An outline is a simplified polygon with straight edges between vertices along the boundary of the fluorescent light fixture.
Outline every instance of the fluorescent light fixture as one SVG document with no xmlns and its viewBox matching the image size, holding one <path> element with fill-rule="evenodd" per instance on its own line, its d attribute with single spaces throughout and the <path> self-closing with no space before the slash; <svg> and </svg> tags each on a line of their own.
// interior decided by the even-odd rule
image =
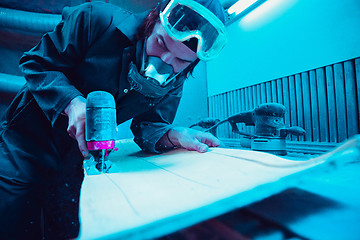
<svg viewBox="0 0 360 240">
<path fill-rule="evenodd" d="M 228 9 L 228 12 L 231 16 L 231 14 L 235 14 L 237 15 L 242 12 L 243 12 L 249 8 L 257 2 L 259 0 L 240 0 L 238 1 Z"/>
</svg>

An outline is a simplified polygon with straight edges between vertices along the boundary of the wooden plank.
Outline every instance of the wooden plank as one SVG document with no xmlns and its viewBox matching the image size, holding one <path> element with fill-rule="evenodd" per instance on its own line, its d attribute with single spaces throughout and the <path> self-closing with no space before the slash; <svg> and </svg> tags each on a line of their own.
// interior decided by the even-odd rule
<svg viewBox="0 0 360 240">
<path fill-rule="evenodd" d="M 247 86 L 247 91 L 249 102 L 249 110 L 255 109 L 254 108 L 254 104 L 252 94 L 252 89 L 251 91 L 252 87 L 250 85 L 248 88 Z M 254 127 L 250 126 L 248 128 L 250 132 L 250 134 L 254 134 Z"/>
<path fill-rule="evenodd" d="M 355 68 L 356 76 L 357 96 L 358 115 L 358 121 L 360 124 L 360 58 L 356 58 L 358 59 L 355 59 Z"/>
<path fill-rule="evenodd" d="M 234 91 L 230 91 L 229 93 L 228 91 L 228 103 L 229 115 L 226 117 L 229 117 L 235 114 L 235 112 Z M 230 124 L 228 124 L 228 126 L 229 138 L 233 138 L 233 134 L 231 130 Z"/>
<path fill-rule="evenodd" d="M 241 112 L 248 110 L 246 108 L 245 94 L 245 90 L 243 87 L 240 91 L 240 92 L 242 103 L 240 111 Z"/>
<path fill-rule="evenodd" d="M 337 142 L 337 128 L 338 128 L 337 124 L 335 96 L 335 92 L 334 75 L 333 68 L 332 66 L 328 66 L 325 68 L 326 74 L 327 95 L 329 126 L 329 141 L 332 142 Z"/>
<path fill-rule="evenodd" d="M 291 125 L 289 126 L 296 126 L 298 125 L 297 118 L 297 113 L 296 98 L 296 94 L 295 79 L 293 75 L 291 76 L 289 76 L 289 86 L 290 102 L 290 106 L 289 110 L 291 113 L 291 117 L 290 122 L 291 120 Z M 295 141 L 297 140 L 297 137 L 293 136 L 291 136 L 291 139 Z"/>
<path fill-rule="evenodd" d="M 227 97 L 227 93 L 226 92 L 222 94 L 221 103 L 222 101 L 222 119 L 224 119 L 228 117 L 229 116 L 228 111 Z M 227 123 L 226 123 L 222 125 L 223 129 L 223 136 L 227 138 L 229 137 L 228 134 L 228 132 Z"/>
<path fill-rule="evenodd" d="M 304 162 L 294 161 L 261 152 L 232 149 L 211 148 L 209 152 L 203 154 L 182 149 L 178 149 L 164 154 L 146 154 L 132 141 L 126 140 L 115 143 L 119 150 L 110 154 L 109 159 L 114 163 L 109 173 L 94 175 L 86 175 L 81 191 L 80 208 L 81 229 L 79 239 L 104 239 L 105 237 L 113 239 L 152 239 L 181 229 L 199 222 L 206 220 L 268 197 L 290 187 L 297 186 L 302 179 L 310 174 L 314 175 L 339 165 L 338 159 L 344 164 L 355 161 L 359 150 L 359 139 L 357 138 L 339 148 L 334 152 Z"/>
<path fill-rule="evenodd" d="M 220 119 L 218 105 L 219 104 L 218 101 L 219 96 L 217 94 L 214 98 L 214 112 L 217 119 Z"/>
<path fill-rule="evenodd" d="M 360 231 L 358 227 L 360 220 L 360 213 L 359 204 L 352 206 L 347 203 L 347 197 L 352 197 L 353 199 L 360 200 L 356 193 L 360 191 L 358 177 L 353 173 L 360 170 L 360 164 L 353 164 L 354 170 L 348 165 L 348 171 L 344 172 L 337 171 L 329 174 L 310 176 L 308 180 L 301 184 L 298 188 L 290 189 L 279 194 L 266 199 L 247 208 L 245 208 L 260 218 L 272 223 L 290 230 L 299 236 L 303 239 L 325 239 L 329 240 L 346 239 L 356 239 L 360 235 Z M 357 184 L 339 183 L 333 180 L 341 180 L 341 177 L 351 181 L 355 181 Z M 351 174 L 351 178 L 344 174 Z M 305 188 L 305 192 L 301 190 Z M 339 178 L 338 174 L 341 174 Z"/>
<path fill-rule="evenodd" d="M 277 79 L 276 81 L 277 87 L 277 93 L 278 99 L 278 103 L 283 104 L 284 100 L 283 99 L 283 92 L 282 85 L 282 81 L 281 79 Z"/>
<path fill-rule="evenodd" d="M 250 110 L 251 108 L 250 104 L 248 91 L 248 87 L 244 88 L 245 103 L 245 108 L 246 110 Z"/>
<path fill-rule="evenodd" d="M 212 111 L 213 115 L 212 116 L 213 118 L 217 118 L 216 113 L 216 97 L 214 96 L 212 96 Z"/>
<path fill-rule="evenodd" d="M 277 103 L 278 103 L 277 88 L 276 84 L 276 80 L 272 80 L 274 81 L 271 81 L 271 86 L 272 98 L 272 102 Z"/>
<path fill-rule="evenodd" d="M 318 99 L 319 116 L 319 120 L 320 140 L 322 142 L 327 142 L 329 141 L 328 112 L 326 89 L 325 74 L 324 68 L 317 68 L 316 71 L 317 89 L 318 95 L 317 93 Z"/>
<path fill-rule="evenodd" d="M 213 113 L 212 117 L 215 118 L 217 118 L 216 113 L 216 100 L 215 96 L 212 96 L 212 109 Z"/>
<path fill-rule="evenodd" d="M 259 84 L 256 85 L 257 97 L 257 103 L 259 106 L 262 102 L 261 97 L 261 85 Z"/>
<path fill-rule="evenodd" d="M 212 118 L 216 118 L 216 114 L 215 103 L 215 96 L 211 96 L 210 98 L 209 96 L 209 100 L 212 100 L 210 101 L 209 102 L 211 110 L 211 114 L 212 113 L 210 117 Z"/>
<path fill-rule="evenodd" d="M 238 113 L 242 112 L 244 108 L 244 105 L 242 93 L 241 89 L 238 90 L 238 94 L 239 104 Z M 240 137 L 240 135 L 236 135 L 238 136 L 239 139 Z"/>
<path fill-rule="evenodd" d="M 230 92 L 226 92 L 225 94 L 224 92 L 224 103 L 226 110 L 226 114 L 225 118 L 229 118 L 227 117 L 231 116 L 231 110 L 230 105 L 231 107 L 230 96 Z M 230 137 L 230 132 L 229 127 L 227 122 L 226 124 L 224 124 L 226 131 L 226 135 L 229 139 Z"/>
<path fill-rule="evenodd" d="M 266 82 L 265 84 L 266 88 L 266 102 L 270 103 L 272 101 L 271 86 L 270 82 Z"/>
<path fill-rule="evenodd" d="M 287 111 L 285 115 L 285 124 L 288 128 L 291 124 L 291 120 L 290 122 L 291 117 L 290 104 L 290 99 L 289 86 L 289 82 L 287 77 L 283 77 L 285 78 L 282 78 L 283 90 L 283 97 L 284 103 L 283 103 Z"/>
<path fill-rule="evenodd" d="M 304 135 L 305 141 L 312 141 L 312 123 L 311 106 L 310 89 L 309 76 L 308 72 L 303 72 L 302 74 L 301 72 L 302 86 L 303 99 L 304 119 L 304 128 L 306 132 L 305 137 Z"/>
<path fill-rule="evenodd" d="M 260 85 L 261 91 L 261 103 L 266 103 L 266 88 L 265 83 L 261 83 Z"/>
<path fill-rule="evenodd" d="M 317 92 L 317 90 L 316 75 L 314 70 L 311 70 L 309 73 L 310 85 L 311 105 L 312 126 L 313 136 L 313 140 L 311 141 L 319 142 L 320 138 L 319 129 L 319 114 Z"/>
<path fill-rule="evenodd" d="M 213 101 L 214 107 L 214 117 L 218 119 L 219 118 L 218 111 L 218 106 L 217 108 L 218 103 L 217 98 L 218 100 L 218 95 L 216 95 L 212 98 L 214 98 L 214 103 Z"/>
<path fill-rule="evenodd" d="M 240 89 L 237 89 L 235 92 L 236 104 L 235 113 L 240 113 L 240 107 L 242 103 L 241 104 Z M 238 134 L 234 134 L 235 138 L 238 139 L 239 137 L 239 135 Z"/>
<path fill-rule="evenodd" d="M 207 99 L 208 105 L 208 114 L 209 118 L 211 118 L 213 114 L 213 107 L 212 109 L 213 106 L 212 101 L 212 97 L 208 97 Z"/>
<path fill-rule="evenodd" d="M 345 96 L 345 88 L 344 77 L 343 64 L 341 63 L 336 63 L 338 64 L 334 64 L 334 73 L 335 91 L 336 105 L 337 113 L 338 129 L 337 127 L 338 133 L 338 142 L 340 142 L 344 141 L 347 137 L 347 120 Z"/>
<path fill-rule="evenodd" d="M 304 112 L 303 95 L 303 91 L 302 87 L 301 76 L 300 74 L 296 74 L 295 77 L 295 81 L 296 97 L 296 101 L 297 119 L 297 126 L 304 128 Z M 300 136 L 295 138 L 298 140 L 299 141 L 304 141 L 304 136 Z"/>
<path fill-rule="evenodd" d="M 222 93 L 221 96 L 221 114 L 222 118 L 220 119 L 224 119 L 227 118 L 228 114 L 227 114 L 226 97 L 225 93 Z M 222 135 L 223 137 L 227 137 L 227 128 L 226 124 L 222 124 L 224 125 L 221 125 L 222 129 Z"/>
<path fill-rule="evenodd" d="M 234 90 L 232 91 L 231 92 L 231 115 L 233 115 L 237 113 L 236 110 L 236 103 L 237 105 L 236 99 L 236 95 L 235 97 L 236 91 Z M 235 137 L 234 133 L 232 131 L 231 126 L 229 126 L 230 132 L 230 137 L 233 138 Z"/>
<path fill-rule="evenodd" d="M 249 110 L 247 106 L 246 95 L 246 88 L 242 88 L 241 91 L 242 98 L 243 102 L 243 107 L 241 112 L 247 111 Z M 244 126 L 246 125 L 243 124 L 238 124 L 239 130 L 240 128 L 242 132 L 243 131 L 247 133 L 248 133 L 248 128 Z"/>
<path fill-rule="evenodd" d="M 227 111 L 226 98 L 226 93 L 222 93 L 221 96 L 221 105 L 220 105 L 222 109 L 221 108 L 222 114 L 222 119 L 224 119 L 228 117 Z M 227 125 L 226 123 L 222 125 L 222 136 L 224 137 L 228 137 L 227 134 Z"/>
<path fill-rule="evenodd" d="M 235 105 L 234 103 L 235 108 L 235 110 L 234 108 L 235 113 L 239 113 L 240 111 L 240 106 L 241 102 L 239 101 L 241 101 L 239 93 L 240 92 L 238 88 L 236 91 L 235 89 L 234 96 L 235 99 L 234 100 Z"/>
<path fill-rule="evenodd" d="M 213 116 L 211 117 L 216 118 L 217 118 L 217 110 L 215 106 L 216 106 L 216 96 L 212 96 L 211 99 L 212 97 L 213 112 Z"/>
<path fill-rule="evenodd" d="M 257 100 L 257 89 L 256 85 L 253 85 L 251 88 L 252 91 L 253 105 L 255 107 L 259 104 Z"/>
<path fill-rule="evenodd" d="M 219 94 L 215 96 L 215 108 L 216 118 L 222 120 L 220 115 L 219 100 L 220 96 Z M 216 131 L 217 138 L 218 136 L 219 138 L 219 136 L 221 133 L 219 129 L 219 126 Z"/>
<path fill-rule="evenodd" d="M 345 61 L 344 64 L 345 89 L 346 93 L 345 94 L 346 102 L 347 122 L 348 126 L 347 131 L 347 138 L 349 138 L 359 132 L 358 111 L 358 107 L 356 103 L 357 99 L 355 79 L 355 69 L 354 62 L 355 61 L 351 60 L 349 61 Z"/>
<path fill-rule="evenodd" d="M 254 103 L 253 93 L 252 88 L 254 87 L 250 86 L 247 88 L 248 93 L 249 103 L 249 108 L 252 109 L 253 109 L 255 104 Z"/>
</svg>

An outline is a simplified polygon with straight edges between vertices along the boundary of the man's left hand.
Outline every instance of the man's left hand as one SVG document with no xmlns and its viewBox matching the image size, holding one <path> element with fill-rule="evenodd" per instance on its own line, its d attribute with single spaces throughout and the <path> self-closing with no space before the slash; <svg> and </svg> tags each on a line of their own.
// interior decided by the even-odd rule
<svg viewBox="0 0 360 240">
<path fill-rule="evenodd" d="M 188 150 L 193 150 L 202 153 L 207 152 L 209 147 L 217 147 L 220 145 L 220 141 L 213 135 L 211 133 L 199 131 L 194 129 L 182 127 L 174 127 L 166 133 L 169 141 L 173 145 L 184 148 Z"/>
</svg>

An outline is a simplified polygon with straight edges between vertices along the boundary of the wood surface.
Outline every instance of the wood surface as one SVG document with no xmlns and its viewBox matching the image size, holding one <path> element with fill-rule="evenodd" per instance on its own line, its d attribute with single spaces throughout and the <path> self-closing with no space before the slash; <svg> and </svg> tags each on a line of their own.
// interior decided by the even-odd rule
<svg viewBox="0 0 360 240">
<path fill-rule="evenodd" d="M 135 143 L 129 140 L 124 140 L 117 143 L 118 151 L 110 154 L 110 160 L 114 163 L 109 173 L 96 175 L 86 175 L 82 188 L 80 206 L 81 228 L 80 239 L 147 239 L 161 236 L 178 230 L 268 197 L 290 187 L 296 186 L 301 180 L 301 176 L 337 166 L 341 163 L 359 158 L 359 135 L 351 141 L 341 146 L 337 150 L 320 157 L 301 162 L 290 160 L 266 153 L 244 150 L 217 148 L 213 148 L 207 153 L 200 153 L 179 149 L 163 154 L 147 154 L 141 151 Z"/>
</svg>

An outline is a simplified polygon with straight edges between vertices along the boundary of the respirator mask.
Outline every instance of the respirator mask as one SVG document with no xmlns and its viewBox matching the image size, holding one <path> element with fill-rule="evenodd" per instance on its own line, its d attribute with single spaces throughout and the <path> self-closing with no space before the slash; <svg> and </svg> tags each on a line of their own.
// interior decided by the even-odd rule
<svg viewBox="0 0 360 240">
<path fill-rule="evenodd" d="M 145 51 L 145 46 L 144 48 L 143 58 L 142 61 L 141 72 L 140 72 L 143 76 L 154 80 L 158 82 L 160 86 L 164 87 L 165 86 L 175 78 L 179 73 L 175 74 L 171 65 L 167 64 L 160 59 L 159 57 L 151 56 L 146 56 Z"/>
<path fill-rule="evenodd" d="M 157 57 L 153 56 L 147 56 L 145 51 L 146 42 L 137 49 L 137 58 L 140 58 L 140 61 L 138 61 L 139 69 L 132 61 L 129 66 L 128 80 L 132 89 L 136 90 L 142 94 L 147 97 L 154 98 L 159 98 L 165 96 L 170 90 L 174 88 L 173 84 L 168 84 L 171 82 L 176 80 L 176 77 L 181 73 L 174 73 L 172 66 L 167 64 Z"/>
</svg>

